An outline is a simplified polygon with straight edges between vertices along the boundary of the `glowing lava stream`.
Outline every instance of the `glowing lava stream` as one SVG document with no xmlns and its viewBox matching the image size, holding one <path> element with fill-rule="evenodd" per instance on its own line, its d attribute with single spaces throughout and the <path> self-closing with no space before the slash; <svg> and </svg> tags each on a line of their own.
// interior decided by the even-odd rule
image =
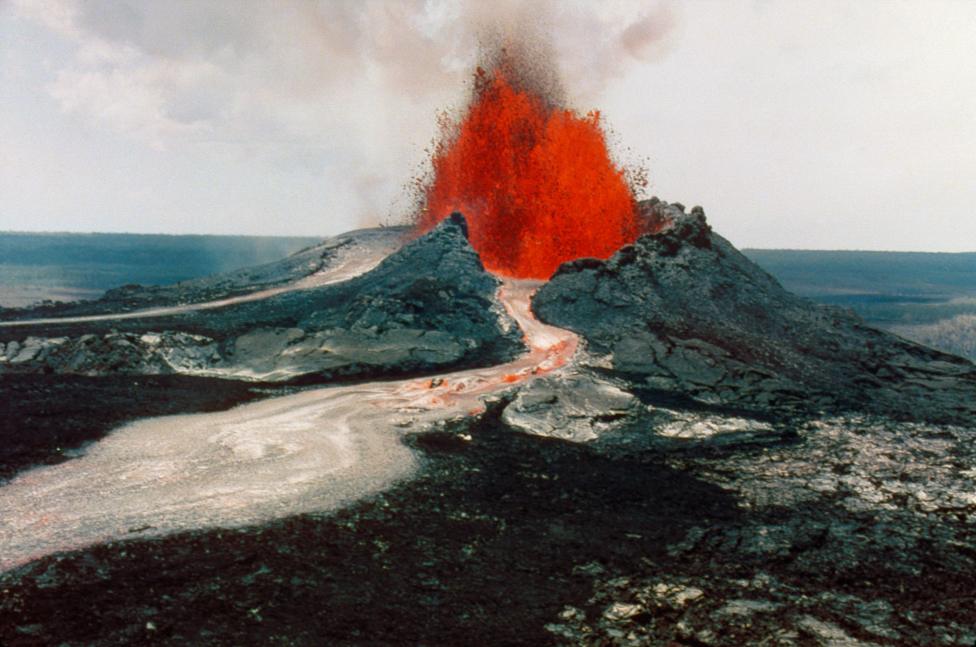
<svg viewBox="0 0 976 647">
<path fill-rule="evenodd" d="M 419 464 L 413 453 L 399 440 L 402 434 L 434 423 L 482 412 L 484 397 L 556 369 L 571 359 L 579 341 L 574 333 L 540 323 L 530 314 L 530 297 L 539 282 L 505 282 L 497 296 L 523 330 L 529 352 L 507 364 L 440 375 L 435 379 L 415 379 L 318 389 L 241 406 L 224 412 L 146 419 L 119 428 L 94 445 L 82 456 L 61 464 L 27 471 L 0 489 L 0 572 L 52 553 L 122 538 L 155 536 L 189 529 L 240 526 L 303 513 L 326 512 L 381 490 L 413 473 Z"/>
<path fill-rule="evenodd" d="M 362 244 L 355 240 L 337 249 L 338 258 L 326 268 L 291 283 L 278 287 L 261 290 L 219 300 L 175 306 L 153 308 L 123 313 L 1 321 L 0 327 L 57 324 L 68 324 L 115 320 L 172 316 L 192 311 L 214 309 L 237 304 L 265 299 L 286 292 L 320 287 L 348 280 L 371 270 L 401 246 L 400 236 L 384 241 Z"/>
</svg>

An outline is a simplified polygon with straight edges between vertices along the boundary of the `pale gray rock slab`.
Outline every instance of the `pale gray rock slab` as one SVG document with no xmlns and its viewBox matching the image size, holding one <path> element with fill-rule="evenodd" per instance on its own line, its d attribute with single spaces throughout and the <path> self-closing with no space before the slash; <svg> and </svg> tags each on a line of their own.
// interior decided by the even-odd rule
<svg viewBox="0 0 976 647">
<path fill-rule="evenodd" d="M 519 390 L 513 401 L 503 410 L 502 421 L 510 427 L 525 433 L 578 442 L 592 441 L 633 421 L 640 412 L 641 406 L 636 397 L 612 383 L 602 380 L 595 376 L 574 371 L 569 371 L 533 380 L 525 387 Z"/>
</svg>

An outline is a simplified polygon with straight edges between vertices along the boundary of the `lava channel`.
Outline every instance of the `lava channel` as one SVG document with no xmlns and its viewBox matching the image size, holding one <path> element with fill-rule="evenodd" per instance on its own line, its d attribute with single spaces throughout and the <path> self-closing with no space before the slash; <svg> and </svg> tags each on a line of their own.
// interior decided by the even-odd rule
<svg viewBox="0 0 976 647">
<path fill-rule="evenodd" d="M 385 488 L 415 473 L 419 461 L 401 441 L 402 434 L 422 430 L 431 424 L 483 412 L 483 398 L 552 371 L 569 362 L 577 349 L 577 335 L 542 323 L 531 315 L 530 298 L 538 282 L 506 281 L 497 296 L 522 329 L 529 351 L 511 362 L 493 367 L 460 371 L 427 378 L 318 389 L 241 406 L 224 412 L 145 419 L 119 428 L 94 445 L 82 456 L 64 463 L 25 472 L 0 489 L 0 572 L 48 555 L 123 538 L 152 537 L 192 529 L 243 526 L 304 513 L 327 512 Z"/>
</svg>

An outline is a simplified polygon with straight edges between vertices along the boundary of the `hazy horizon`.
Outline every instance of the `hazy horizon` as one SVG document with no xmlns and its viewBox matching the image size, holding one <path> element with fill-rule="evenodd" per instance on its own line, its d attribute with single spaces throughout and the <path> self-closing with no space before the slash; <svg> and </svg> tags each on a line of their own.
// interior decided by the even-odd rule
<svg viewBox="0 0 976 647">
<path fill-rule="evenodd" d="M 533 14 L 537 31 L 551 40 L 570 107 L 602 111 L 616 157 L 625 164 L 646 163 L 651 184 L 646 194 L 705 208 L 713 228 L 738 246 L 760 249 L 968 252 L 975 249 L 976 149 L 976 4 L 959 1 L 907 2 L 774 1 L 585 3 L 505 0 L 487 9 L 474 2 L 250 2 L 244 11 L 239 2 L 9 1 L 0 7 L 0 230 L 23 231 L 323 237 L 405 216 L 411 205 L 410 183 L 424 167 L 439 111 L 462 106 L 480 34 L 486 27 L 503 30 Z"/>
<path fill-rule="evenodd" d="M 6 229 L 0 231 L 0 235 L 120 235 L 143 236 L 167 236 L 236 237 L 259 238 L 263 237 L 272 238 L 307 238 L 312 239 L 325 238 L 329 236 L 278 234 L 250 234 L 228 233 L 186 232 L 134 231 L 80 230 L 76 231 L 66 230 L 14 230 Z"/>
<path fill-rule="evenodd" d="M 182 233 L 178 232 L 130 231 L 96 231 L 36 230 L 0 230 L 0 235 L 120 235 L 124 236 L 219 237 L 304 239 L 318 240 L 327 238 L 337 234 L 331 234 L 319 236 L 313 234 L 303 235 L 277 234 L 251 234 L 194 232 Z M 821 252 L 839 252 L 893 254 L 940 254 L 957 255 L 976 254 L 976 249 L 944 252 L 940 251 L 879 249 L 837 248 L 772 247 L 741 246 L 740 251 L 745 252 L 754 251 Z"/>
</svg>

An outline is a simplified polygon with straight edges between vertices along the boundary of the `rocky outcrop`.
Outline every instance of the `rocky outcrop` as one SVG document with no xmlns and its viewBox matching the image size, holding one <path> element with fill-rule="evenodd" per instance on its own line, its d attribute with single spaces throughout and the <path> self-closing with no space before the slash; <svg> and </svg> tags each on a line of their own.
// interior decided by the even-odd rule
<svg viewBox="0 0 976 647">
<path fill-rule="evenodd" d="M 464 365 L 501 363 L 523 350 L 517 327 L 494 298 L 500 282 L 486 271 L 468 241 L 465 219 L 457 213 L 435 229 L 389 256 L 372 270 L 342 283 L 288 292 L 251 302 L 168 317 L 43 326 L 42 333 L 9 341 L 0 348 L 0 371 L 74 373 L 93 375 L 117 373 L 187 373 L 272 381 L 410 372 Z M 86 334 L 71 334 L 83 325 Z"/>
<path fill-rule="evenodd" d="M 0 342 L 0 372 L 5 368 L 9 372 L 50 372 L 89 375 L 122 374 L 164 374 L 202 371 L 220 360 L 217 344 L 213 340 L 203 336 L 168 331 L 156 334 L 109 333 L 103 336 L 88 334 L 72 338 L 51 338 L 29 337 L 21 343 L 13 341 L 5 345 Z"/>
<path fill-rule="evenodd" d="M 972 588 L 974 525 L 976 518 L 976 460 L 970 427 L 893 422 L 876 416 L 835 417 L 795 424 L 795 438 L 754 451 L 738 449 L 668 453 L 667 466 L 713 484 L 734 496 L 742 516 L 696 523 L 669 542 L 658 563 L 609 570 L 596 561 L 576 567 L 580 576 L 592 578 L 594 592 L 585 605 L 565 607 L 548 627 L 553 634 L 571 644 L 602 645 L 628 635 L 627 644 L 658 644 L 975 645 L 976 625 L 970 606 L 962 603 Z M 705 440 L 708 429 L 727 425 L 729 417 L 690 413 Z"/>
<path fill-rule="evenodd" d="M 563 265 L 534 298 L 533 309 L 542 321 L 576 331 L 585 337 L 591 352 L 604 358 L 611 371 L 643 389 L 686 395 L 703 402 L 758 409 L 860 410 L 882 412 L 899 417 L 944 421 L 972 415 L 976 390 L 976 368 L 969 361 L 935 351 L 868 327 L 850 311 L 818 305 L 789 293 L 773 278 L 710 229 L 699 206 L 687 213 L 679 206 L 658 202 L 653 207 L 656 219 L 668 223 L 660 233 L 642 236 L 634 245 L 623 248 L 609 260 L 582 259 Z"/>
<path fill-rule="evenodd" d="M 517 392 L 512 402 L 505 407 L 501 420 L 510 427 L 524 433 L 577 442 L 592 441 L 607 433 L 618 430 L 635 421 L 643 410 L 637 398 L 617 385 L 591 373 L 571 369 L 531 381 Z"/>
</svg>

